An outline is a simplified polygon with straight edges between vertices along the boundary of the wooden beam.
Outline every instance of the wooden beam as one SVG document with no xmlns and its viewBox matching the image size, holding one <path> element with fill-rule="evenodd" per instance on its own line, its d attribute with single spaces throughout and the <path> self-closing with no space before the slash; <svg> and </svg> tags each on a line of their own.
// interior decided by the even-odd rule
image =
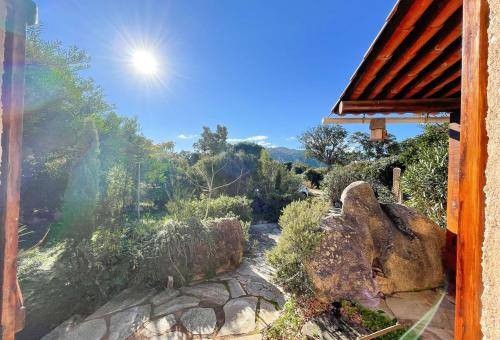
<svg viewBox="0 0 500 340">
<path fill-rule="evenodd" d="M 450 119 L 449 117 L 388 117 L 383 119 L 388 123 L 448 123 Z M 328 117 L 322 119 L 322 124 L 326 125 L 329 124 L 369 124 L 373 118 L 335 118 Z"/>
<path fill-rule="evenodd" d="M 483 192 L 486 180 L 485 171 L 487 158 L 486 103 L 487 69 L 487 57 L 488 43 L 487 39 L 488 17 L 488 5 L 486 0 L 466 0 L 463 4 L 463 59 L 462 64 L 460 158 L 459 205 L 457 256 L 457 277 L 456 284 L 455 339 L 462 340 L 478 340 L 482 338 L 480 322 L 481 315 L 482 273 L 481 264 L 485 217 L 485 196 Z"/>
<path fill-rule="evenodd" d="M 397 76 L 402 69 L 410 63 L 421 58 L 426 53 L 423 51 L 430 51 L 436 46 L 449 40 L 448 44 L 460 36 L 461 30 L 455 28 L 460 26 L 461 20 L 461 12 L 457 10 L 462 6 L 462 0 L 452 0 L 450 1 L 434 2 L 433 7 L 438 7 L 431 14 L 427 24 L 422 24 L 415 30 L 410 35 L 402 48 L 402 51 L 391 60 L 379 73 L 371 88 L 367 88 L 362 96 L 368 99 L 375 99 L 384 88 L 388 84 Z M 451 33 L 452 40 L 447 36 Z"/>
<path fill-rule="evenodd" d="M 456 62 L 461 59 L 461 39 L 458 38 L 453 42 L 444 50 L 432 50 L 427 53 L 419 60 L 411 64 L 408 70 L 405 69 L 400 78 L 396 80 L 393 84 L 389 84 L 387 93 L 382 94 L 383 98 L 394 99 L 404 90 L 419 84 L 422 79 L 428 80 L 443 73 L 447 68 Z M 460 25 L 455 29 L 460 31 Z"/>
<path fill-rule="evenodd" d="M 405 0 L 399 2 L 394 12 L 390 15 L 386 24 L 382 29 L 377 38 L 366 54 L 367 59 L 363 62 L 365 69 L 355 75 L 356 81 L 356 85 L 353 89 L 351 98 L 357 99 L 368 85 L 377 73 L 391 58 L 397 47 L 401 44 L 414 28 L 417 21 L 432 3 L 432 0 L 411 1 Z"/>
<path fill-rule="evenodd" d="M 373 113 L 433 113 L 457 111 L 460 107 L 460 98 L 445 98 L 443 99 L 412 99 L 390 100 L 375 100 L 353 101 L 340 101 L 339 112 L 340 115 L 348 113 L 354 114 Z"/>
</svg>

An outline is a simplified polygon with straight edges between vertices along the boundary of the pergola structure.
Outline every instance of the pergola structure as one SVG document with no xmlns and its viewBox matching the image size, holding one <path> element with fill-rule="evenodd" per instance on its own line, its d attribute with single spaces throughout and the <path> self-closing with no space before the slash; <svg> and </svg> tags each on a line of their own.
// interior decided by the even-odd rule
<svg viewBox="0 0 500 340">
<path fill-rule="evenodd" d="M 484 229 L 484 194 L 487 138 L 486 131 L 487 33 L 488 13 L 486 0 L 399 0 L 339 99 L 331 110 L 333 117 L 325 118 L 324 123 L 349 123 L 347 116 L 371 114 L 396 114 L 411 113 L 428 116 L 410 117 L 411 122 L 430 120 L 438 113 L 446 113 L 449 117 L 449 156 L 447 224 L 447 252 L 456 255 L 456 292 L 455 339 L 481 339 L 480 321 L 481 307 L 480 295 L 482 290 L 481 267 L 481 251 Z M 455 266 L 450 261 L 451 256 L 447 259 L 450 268 Z"/>
</svg>

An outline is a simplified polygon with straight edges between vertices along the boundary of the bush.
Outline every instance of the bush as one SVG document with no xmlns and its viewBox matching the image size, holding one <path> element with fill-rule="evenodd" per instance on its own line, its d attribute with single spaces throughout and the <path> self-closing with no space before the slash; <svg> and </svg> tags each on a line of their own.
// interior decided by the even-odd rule
<svg viewBox="0 0 500 340">
<path fill-rule="evenodd" d="M 311 168 L 311 169 L 306 170 L 304 174 L 306 179 L 310 182 L 313 187 L 318 188 L 320 187 L 320 183 L 323 179 L 324 178 L 323 174 L 319 171 Z"/>
<path fill-rule="evenodd" d="M 170 214 L 177 219 L 187 221 L 193 218 L 199 219 L 212 218 L 219 218 L 231 216 L 236 217 L 245 222 L 250 222 L 252 219 L 252 209 L 251 207 L 252 201 L 243 196 L 236 196 L 232 197 L 223 195 L 216 198 L 210 199 L 203 197 L 201 199 L 191 200 L 178 200 L 167 203 L 166 208 L 169 214 Z M 208 208 L 208 215 L 207 212 L 207 206 Z"/>
<path fill-rule="evenodd" d="M 267 255 L 269 261 L 276 269 L 275 277 L 276 281 L 294 292 L 309 293 L 313 292 L 308 276 L 304 268 L 304 264 L 321 238 L 320 223 L 321 220 L 327 212 L 329 207 L 325 201 L 318 199 L 305 201 L 293 202 L 285 208 L 280 218 L 279 223 L 282 229 L 282 234 L 277 244 Z"/>
<path fill-rule="evenodd" d="M 387 203 L 394 202 L 394 198 L 390 190 L 392 183 L 392 169 L 400 165 L 396 158 L 392 157 L 388 157 L 373 161 L 363 161 L 353 162 L 345 166 L 337 166 L 332 168 L 324 178 L 323 185 L 326 195 L 334 206 L 340 206 L 340 200 L 343 190 L 351 183 L 357 181 L 365 181 L 371 184 L 377 197 L 380 202 Z"/>
<path fill-rule="evenodd" d="M 403 174 L 402 179 L 402 191 L 410 197 L 405 203 L 415 208 L 430 218 L 443 228 L 446 228 L 447 192 L 448 158 L 448 148 L 447 143 L 441 143 L 434 147 L 421 149 L 418 156 L 419 161 L 409 166 Z"/>
<path fill-rule="evenodd" d="M 299 306 L 295 298 L 293 296 L 285 303 L 283 312 L 280 316 L 272 325 L 269 329 L 266 334 L 266 338 L 271 339 L 293 339 L 300 338 L 300 331 L 304 323 L 304 319 L 301 314 Z"/>
</svg>

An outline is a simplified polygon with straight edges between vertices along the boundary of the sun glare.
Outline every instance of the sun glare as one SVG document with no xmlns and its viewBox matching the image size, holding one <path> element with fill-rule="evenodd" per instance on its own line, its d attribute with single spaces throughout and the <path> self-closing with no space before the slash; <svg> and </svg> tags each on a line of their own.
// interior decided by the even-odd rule
<svg viewBox="0 0 500 340">
<path fill-rule="evenodd" d="M 147 76 L 155 76 L 158 72 L 158 62 L 155 56 L 151 51 L 143 50 L 138 50 L 132 53 L 132 64 L 135 69 L 140 73 Z"/>
</svg>

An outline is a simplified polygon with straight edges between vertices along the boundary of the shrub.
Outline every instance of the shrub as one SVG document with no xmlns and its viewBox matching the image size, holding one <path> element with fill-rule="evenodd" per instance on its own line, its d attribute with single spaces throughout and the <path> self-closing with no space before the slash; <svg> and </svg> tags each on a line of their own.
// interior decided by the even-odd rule
<svg viewBox="0 0 500 340">
<path fill-rule="evenodd" d="M 252 209 L 251 207 L 252 201 L 243 196 L 236 196 L 232 197 L 223 195 L 216 198 L 210 199 L 203 197 L 201 199 L 191 200 L 178 200 L 167 203 L 166 208 L 169 214 L 179 220 L 190 220 L 193 218 L 201 219 L 208 218 L 218 218 L 230 216 L 236 217 L 245 222 L 251 221 L 252 217 Z"/>
<path fill-rule="evenodd" d="M 419 153 L 419 161 L 409 166 L 403 174 L 402 179 L 402 191 L 410 198 L 405 202 L 410 206 L 414 207 L 419 211 L 428 216 L 444 229 L 446 225 L 447 191 L 448 157 L 448 148 L 447 143 L 443 142 L 433 147 L 421 149 Z"/>
<path fill-rule="evenodd" d="M 311 168 L 311 169 L 306 170 L 304 174 L 306 179 L 310 182 L 313 187 L 318 188 L 320 187 L 320 183 L 323 179 L 324 178 L 323 174 L 319 171 Z"/>
<path fill-rule="evenodd" d="M 325 177 L 323 184 L 326 195 L 334 206 L 338 206 L 341 204 L 340 200 L 343 190 L 351 183 L 357 181 L 365 181 L 371 184 L 379 201 L 386 203 L 394 202 L 394 198 L 390 190 L 392 183 L 392 169 L 400 165 L 396 158 L 390 157 L 372 161 L 363 161 L 353 162 L 345 166 L 337 166 L 332 168 Z"/>
<path fill-rule="evenodd" d="M 318 199 L 305 201 L 293 202 L 284 209 L 279 221 L 282 230 L 282 234 L 277 244 L 267 255 L 269 261 L 276 269 L 275 277 L 276 281 L 292 291 L 304 293 L 312 293 L 313 291 L 307 274 L 304 268 L 304 264 L 321 238 L 321 232 L 319 227 L 321 219 L 327 213 L 329 206 L 325 201 Z"/>
<path fill-rule="evenodd" d="M 277 221 L 282 209 L 287 205 L 293 201 L 301 198 L 298 191 L 302 183 L 302 178 L 291 171 L 288 171 L 284 165 L 276 161 L 270 159 L 268 154 L 264 149 L 259 160 L 259 167 L 255 184 L 256 188 L 253 195 L 253 209 L 254 215 L 261 219 L 268 221 Z"/>
<path fill-rule="evenodd" d="M 283 312 L 280 316 L 272 325 L 269 329 L 266 334 L 266 338 L 271 339 L 293 339 L 300 338 L 300 331 L 304 323 L 304 319 L 301 313 L 296 299 L 292 296 L 289 300 L 286 301 Z"/>
</svg>

